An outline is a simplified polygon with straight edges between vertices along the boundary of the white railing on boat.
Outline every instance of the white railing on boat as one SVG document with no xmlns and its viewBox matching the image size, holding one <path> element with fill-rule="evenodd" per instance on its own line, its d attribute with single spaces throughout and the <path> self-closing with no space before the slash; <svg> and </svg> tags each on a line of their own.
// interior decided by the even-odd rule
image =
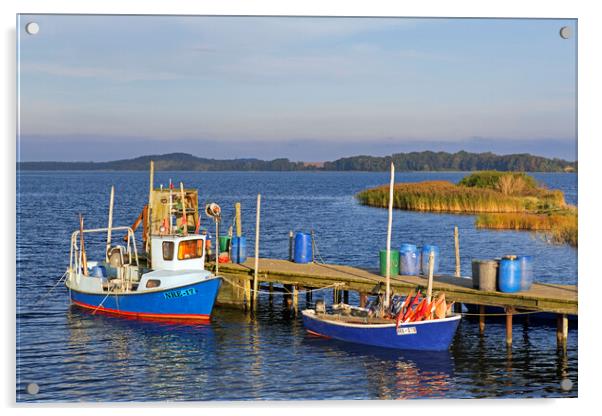
<svg viewBox="0 0 602 416">
<path fill-rule="evenodd" d="M 78 238 L 80 234 L 80 230 L 78 230 L 73 232 L 71 237 L 69 269 L 81 272 L 82 256 L 82 252 L 77 244 Z M 139 261 L 134 232 L 131 227 L 125 226 L 110 227 L 111 231 L 127 231 L 126 252 L 130 255 L 133 249 L 134 257 L 137 265 L 139 265 Z M 89 233 L 108 232 L 109 228 L 99 228 L 95 229 L 84 229 L 83 234 Z"/>
</svg>

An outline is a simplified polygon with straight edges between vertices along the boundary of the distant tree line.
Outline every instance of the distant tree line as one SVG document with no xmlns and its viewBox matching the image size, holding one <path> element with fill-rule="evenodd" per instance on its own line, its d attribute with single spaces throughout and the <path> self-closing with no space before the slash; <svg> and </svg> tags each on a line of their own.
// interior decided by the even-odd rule
<svg viewBox="0 0 602 416">
<path fill-rule="evenodd" d="M 558 159 L 551 159 L 528 154 L 498 155 L 491 153 L 471 153 L 463 151 L 455 153 L 423 151 L 425 152 L 398 153 L 387 157 L 358 156 L 344 158 L 329 162 L 324 162 L 323 166 L 301 162 L 293 162 L 285 158 L 266 161 L 252 158 L 224 160 L 201 158 L 185 153 L 175 153 L 160 155 L 151 155 L 128 159 L 105 162 L 18 162 L 18 168 L 24 170 L 148 170 L 150 160 L 155 160 L 155 170 L 188 171 L 290 171 L 313 170 L 340 171 L 387 171 L 392 159 L 398 171 L 478 171 L 482 170 L 548 172 L 577 171 L 577 163 Z"/>
<path fill-rule="evenodd" d="M 388 170 L 392 159 L 398 171 L 477 171 L 488 170 L 509 171 L 550 172 L 577 171 L 577 163 L 554 158 L 553 159 L 527 154 L 497 155 L 489 152 L 485 153 L 471 153 L 463 151 L 455 153 L 425 151 L 421 152 L 399 153 L 384 157 L 362 156 L 357 156 L 339 159 L 334 162 L 324 162 L 324 170 L 384 171 Z"/>
</svg>

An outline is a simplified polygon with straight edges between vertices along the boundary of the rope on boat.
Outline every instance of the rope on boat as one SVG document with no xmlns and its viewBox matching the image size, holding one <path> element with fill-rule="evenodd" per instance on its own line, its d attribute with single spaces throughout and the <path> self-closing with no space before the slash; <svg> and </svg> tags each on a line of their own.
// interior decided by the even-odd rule
<svg viewBox="0 0 602 416">
<path fill-rule="evenodd" d="M 339 283 L 335 283 L 331 285 L 319 288 L 313 289 L 306 289 L 297 291 L 298 294 L 311 293 L 320 291 L 345 285 L 346 284 L 341 282 Z M 285 289 L 285 291 L 281 292 L 273 292 L 262 290 L 257 290 L 256 293 L 261 294 L 268 294 L 275 295 L 273 294 L 284 295 L 289 295 L 294 293 Z M 251 292 L 255 292 L 253 288 L 248 289 L 238 284 L 223 276 L 219 276 L 233 286 L 243 290 L 250 290 Z"/>
<path fill-rule="evenodd" d="M 61 277 L 59 279 L 52 287 L 52 288 L 42 295 L 38 297 L 34 303 L 33 302 L 33 306 L 37 305 L 37 304 L 52 292 L 65 278 L 68 274 L 68 271 L 65 271 Z"/>
<path fill-rule="evenodd" d="M 110 295 L 113 288 L 109 288 L 109 290 L 107 294 L 103 299 L 100 304 L 96 307 L 92 313 L 94 315 L 97 311 L 97 310 L 101 308 L 106 300 L 109 296 Z"/>
</svg>

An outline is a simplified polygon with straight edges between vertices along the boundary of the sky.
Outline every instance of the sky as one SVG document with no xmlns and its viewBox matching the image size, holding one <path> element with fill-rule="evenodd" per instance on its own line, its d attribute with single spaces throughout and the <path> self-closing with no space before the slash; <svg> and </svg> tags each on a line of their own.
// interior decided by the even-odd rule
<svg viewBox="0 0 602 416">
<path fill-rule="evenodd" d="M 19 160 L 103 161 L 170 152 L 187 152 L 197 156 L 224 159 L 251 157 L 266 159 L 285 157 L 293 160 L 322 161 L 361 154 L 380 156 L 400 152 L 428 150 L 525 153 L 576 160 L 576 20 L 540 19 L 467 19 L 264 17 L 21 15 L 18 20 Z M 27 34 L 24 28 L 29 21 L 40 24 L 37 35 Z M 570 26 L 573 36 L 564 40 L 558 33 L 561 27 Z"/>
</svg>

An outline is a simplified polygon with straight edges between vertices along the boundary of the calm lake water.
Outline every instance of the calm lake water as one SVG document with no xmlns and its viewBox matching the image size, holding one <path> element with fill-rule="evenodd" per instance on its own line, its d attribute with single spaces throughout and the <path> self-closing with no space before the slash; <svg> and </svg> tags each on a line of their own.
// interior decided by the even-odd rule
<svg viewBox="0 0 602 416">
<path fill-rule="evenodd" d="M 479 335 L 477 322 L 463 318 L 450 351 L 436 354 L 399 352 L 356 346 L 307 336 L 299 317 L 291 316 L 277 295 L 272 303 L 260 296 L 260 308 L 254 319 L 238 310 L 218 307 L 210 324 L 182 325 L 137 321 L 87 313 L 69 305 L 68 294 L 61 283 L 50 295 L 39 297 L 51 289 L 68 265 L 70 235 L 78 226 L 78 213 L 84 214 L 87 228 L 106 226 L 110 185 L 116 185 L 114 225 L 132 225 L 148 197 L 148 172 L 25 172 L 18 174 L 17 231 L 17 401 L 129 401 L 154 400 L 351 399 L 523 397 L 577 397 L 577 329 L 570 329 L 567 356 L 556 351 L 555 326 L 515 323 L 512 351 L 506 349 L 504 339 L 505 327 L 502 321 L 489 321 L 484 336 Z M 360 189 L 388 183 L 388 173 L 332 172 L 156 172 L 155 184 L 183 181 L 186 187 L 199 189 L 199 203 L 218 202 L 222 207 L 225 227 L 232 224 L 234 203 L 242 202 L 243 231 L 250 241 L 249 254 L 253 253 L 256 195 L 262 193 L 261 256 L 281 258 L 288 257 L 288 230 L 315 231 L 317 245 L 322 261 L 375 269 L 378 265 L 378 251 L 386 242 L 386 210 L 360 206 L 353 198 Z M 542 235 L 526 232 L 475 230 L 474 216 L 394 211 L 393 247 L 405 242 L 439 245 L 441 252 L 441 272 L 454 272 L 453 227 L 459 226 L 463 274 L 469 275 L 471 258 L 491 258 L 509 254 L 533 254 L 536 281 L 577 285 L 577 249 L 548 243 Z M 546 186 L 563 190 L 569 203 L 577 204 L 577 174 L 534 174 Z M 397 173 L 397 182 L 443 179 L 458 182 L 466 173 Z M 37 395 L 26 394 L 25 385 L 34 382 L 41 387 Z M 559 383 L 566 377 L 574 383 L 572 389 L 563 391 Z M 331 300 L 332 292 L 318 293 L 312 298 Z M 88 241 L 88 250 L 93 252 L 94 241 Z M 305 308 L 304 296 L 300 296 L 300 308 Z"/>
</svg>

